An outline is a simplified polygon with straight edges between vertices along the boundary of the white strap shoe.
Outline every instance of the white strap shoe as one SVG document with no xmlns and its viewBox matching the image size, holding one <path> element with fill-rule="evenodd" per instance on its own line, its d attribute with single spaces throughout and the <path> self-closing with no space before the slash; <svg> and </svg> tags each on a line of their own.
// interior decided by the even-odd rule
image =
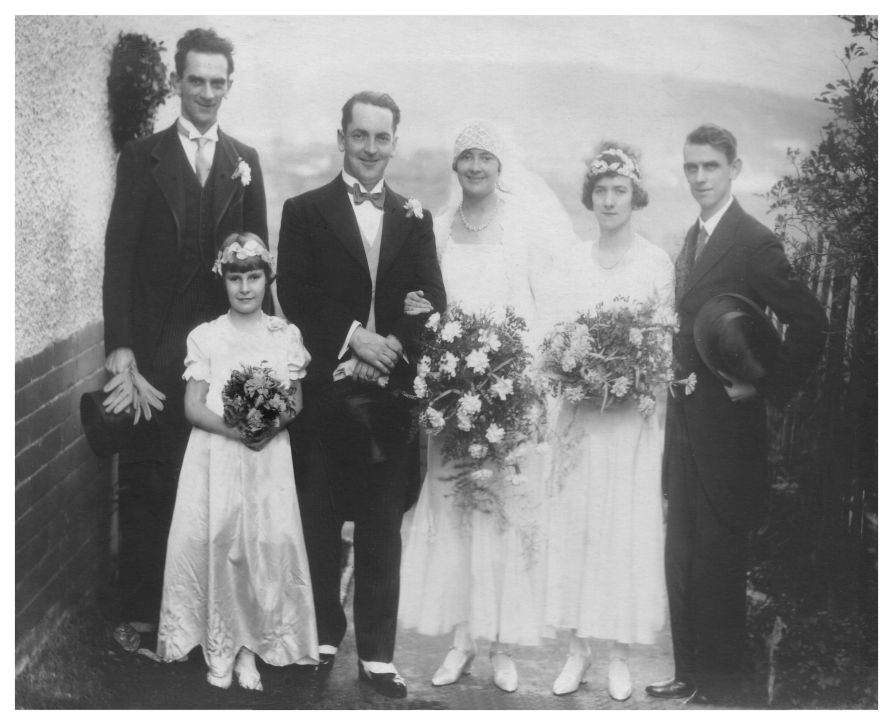
<svg viewBox="0 0 893 725">
<path fill-rule="evenodd" d="M 591 656 L 574 653 L 568 656 L 562 670 L 556 679 L 553 685 L 553 693 L 556 695 L 563 695 L 575 692 L 581 684 L 586 682 L 585 676 L 591 665 Z"/>
<path fill-rule="evenodd" d="M 493 683 L 500 689 L 506 692 L 513 692 L 517 690 L 518 684 L 518 676 L 515 664 L 509 654 L 502 652 L 495 652 L 490 655 L 491 665 L 493 669 Z"/>
<path fill-rule="evenodd" d="M 455 647 L 451 647 L 447 654 L 443 663 L 434 674 L 431 681 L 433 686 L 442 686 L 452 684 L 458 681 L 462 675 L 471 673 L 470 666 L 476 655 L 476 646 L 471 650 L 467 650 Z"/>
<path fill-rule="evenodd" d="M 608 677 L 609 693 L 612 699 L 619 701 L 628 700 L 632 693 L 631 677 L 626 661 L 619 659 L 611 659 L 609 664 Z"/>
</svg>

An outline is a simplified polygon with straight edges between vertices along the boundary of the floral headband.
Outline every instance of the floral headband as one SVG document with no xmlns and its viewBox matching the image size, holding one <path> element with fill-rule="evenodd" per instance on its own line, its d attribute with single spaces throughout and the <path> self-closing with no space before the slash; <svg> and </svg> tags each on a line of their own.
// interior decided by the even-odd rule
<svg viewBox="0 0 893 725">
<path fill-rule="evenodd" d="M 640 173 L 638 165 L 634 159 L 622 150 L 617 148 L 609 148 L 600 152 L 590 164 L 588 175 L 594 177 L 605 174 L 615 174 L 624 176 L 640 181 Z"/>
<path fill-rule="evenodd" d="M 270 253 L 268 249 L 254 239 L 249 239 L 243 244 L 235 241 L 220 251 L 211 270 L 218 276 L 223 276 L 223 265 L 233 263 L 237 260 L 244 260 L 253 257 L 259 257 L 273 269 L 275 260 L 275 256 Z"/>
</svg>

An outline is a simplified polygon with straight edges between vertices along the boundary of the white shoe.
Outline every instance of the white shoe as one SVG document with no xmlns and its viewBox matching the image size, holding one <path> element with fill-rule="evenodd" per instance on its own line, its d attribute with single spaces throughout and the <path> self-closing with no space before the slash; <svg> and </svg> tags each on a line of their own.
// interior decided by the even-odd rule
<svg viewBox="0 0 893 725">
<path fill-rule="evenodd" d="M 458 681 L 463 674 L 469 674 L 471 664 L 477 653 L 476 646 L 473 645 L 473 650 L 467 650 L 455 647 L 451 647 L 447 654 L 443 663 L 434 674 L 431 681 L 433 686 L 442 686 L 452 684 Z"/>
<path fill-rule="evenodd" d="M 612 659 L 609 664 L 608 677 L 609 693 L 612 699 L 619 701 L 628 700 L 632 693 L 631 676 L 627 664 L 624 660 L 616 659 Z"/>
<path fill-rule="evenodd" d="M 240 652 L 238 656 L 234 667 L 234 671 L 237 683 L 243 689 L 260 692 L 263 691 L 263 688 L 259 672 L 257 669 L 254 654 L 250 652 L 246 654 Z"/>
<path fill-rule="evenodd" d="M 206 675 L 206 679 L 209 684 L 222 689 L 228 689 L 232 683 L 232 671 L 222 674 L 215 674 L 210 668 Z"/>
<path fill-rule="evenodd" d="M 591 656 L 574 653 L 568 655 L 562 670 L 556 679 L 553 685 L 553 693 L 556 695 L 563 695 L 575 692 L 579 687 L 579 685 L 586 682 L 585 676 L 591 665 Z"/>
<path fill-rule="evenodd" d="M 514 662 L 509 654 L 502 652 L 495 652 L 490 655 L 491 665 L 493 669 L 493 681 L 499 689 L 508 692 L 513 692 L 517 690 L 518 684 L 518 675 Z"/>
</svg>

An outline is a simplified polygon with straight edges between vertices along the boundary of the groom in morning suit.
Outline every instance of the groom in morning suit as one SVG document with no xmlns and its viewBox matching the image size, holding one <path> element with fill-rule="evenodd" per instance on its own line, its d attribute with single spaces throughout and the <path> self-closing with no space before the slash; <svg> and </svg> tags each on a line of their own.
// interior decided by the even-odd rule
<svg viewBox="0 0 893 725">
<path fill-rule="evenodd" d="M 138 424 L 119 458 L 120 581 L 127 619 L 158 622 L 166 545 L 175 498 L 179 469 L 190 429 L 183 411 L 185 384 L 182 378 L 188 333 L 200 323 L 213 319 L 228 310 L 225 294 L 210 270 L 219 244 L 232 231 L 249 231 L 267 239 L 265 194 L 257 152 L 224 133 L 218 126 L 217 113 L 232 84 L 233 45 L 210 30 L 191 29 L 178 42 L 171 82 L 180 98 L 180 117 L 169 129 L 124 145 L 118 162 L 116 188 L 106 233 L 103 303 L 107 371 L 116 376 L 132 367 L 166 397 L 163 411 Z"/>
<path fill-rule="evenodd" d="M 645 688 L 650 696 L 691 698 L 720 703 L 741 684 L 741 670 L 745 668 L 747 540 L 767 501 L 768 483 L 766 401 L 781 409 L 813 370 L 822 350 L 827 322 L 823 307 L 794 273 L 777 236 L 742 209 L 731 193 L 732 182 L 742 169 L 735 138 L 728 130 L 705 124 L 688 135 L 684 148 L 684 170 L 692 194 L 701 209 L 699 218 L 689 232 L 676 263 L 676 304 L 680 327 L 673 344 L 677 379 L 694 373 L 698 380 L 691 396 L 678 392 L 668 400 L 663 485 L 668 500 L 665 563 L 675 664 L 674 679 Z M 725 379 L 711 373 L 697 352 L 693 330 L 698 310 L 714 296 L 724 293 L 742 294 L 761 308 L 768 308 L 788 327 L 775 363 L 765 376 L 750 384 L 719 370 Z"/>
<path fill-rule="evenodd" d="M 431 214 L 389 189 L 383 175 L 396 146 L 400 111 L 390 95 L 368 91 L 356 94 L 344 104 L 337 140 L 344 157 L 343 171 L 330 184 L 285 201 L 279 241 L 278 296 L 285 315 L 299 326 L 312 359 L 304 385 L 305 409 L 291 431 L 299 498 L 313 586 L 322 672 L 330 668 L 346 629 L 346 618 L 340 602 L 341 527 L 345 520 L 354 520 L 355 580 L 354 617 L 360 680 L 388 697 L 406 697 L 406 685 L 393 665 L 401 554 L 400 528 L 410 486 L 418 476 L 418 448 L 403 435 L 394 441 L 394 430 L 408 429 L 410 409 L 389 391 L 410 388 L 414 373 L 409 359 L 426 316 L 405 316 L 402 303 L 408 291 L 420 289 L 438 312 L 445 308 L 445 293 L 436 254 Z M 366 432 L 345 446 L 344 439 L 359 426 Z"/>
</svg>

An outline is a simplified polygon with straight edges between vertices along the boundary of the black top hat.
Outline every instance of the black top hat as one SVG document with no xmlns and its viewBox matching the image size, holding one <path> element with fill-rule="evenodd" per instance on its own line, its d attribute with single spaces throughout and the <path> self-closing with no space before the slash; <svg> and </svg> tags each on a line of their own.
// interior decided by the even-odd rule
<svg viewBox="0 0 893 725">
<path fill-rule="evenodd" d="M 98 457 L 108 457 L 120 451 L 126 442 L 132 431 L 133 411 L 129 408 L 116 414 L 107 413 L 101 404 L 109 393 L 99 390 L 82 394 L 80 401 L 80 414 L 82 426 L 86 437 L 89 444 Z"/>
<path fill-rule="evenodd" d="M 741 380 L 752 382 L 764 377 L 772 368 L 776 360 L 781 343 L 781 336 L 765 312 L 747 297 L 732 293 L 723 293 L 712 298 L 701 307 L 694 322 L 694 341 L 700 357 L 713 374 L 721 378 L 720 370 Z"/>
</svg>

